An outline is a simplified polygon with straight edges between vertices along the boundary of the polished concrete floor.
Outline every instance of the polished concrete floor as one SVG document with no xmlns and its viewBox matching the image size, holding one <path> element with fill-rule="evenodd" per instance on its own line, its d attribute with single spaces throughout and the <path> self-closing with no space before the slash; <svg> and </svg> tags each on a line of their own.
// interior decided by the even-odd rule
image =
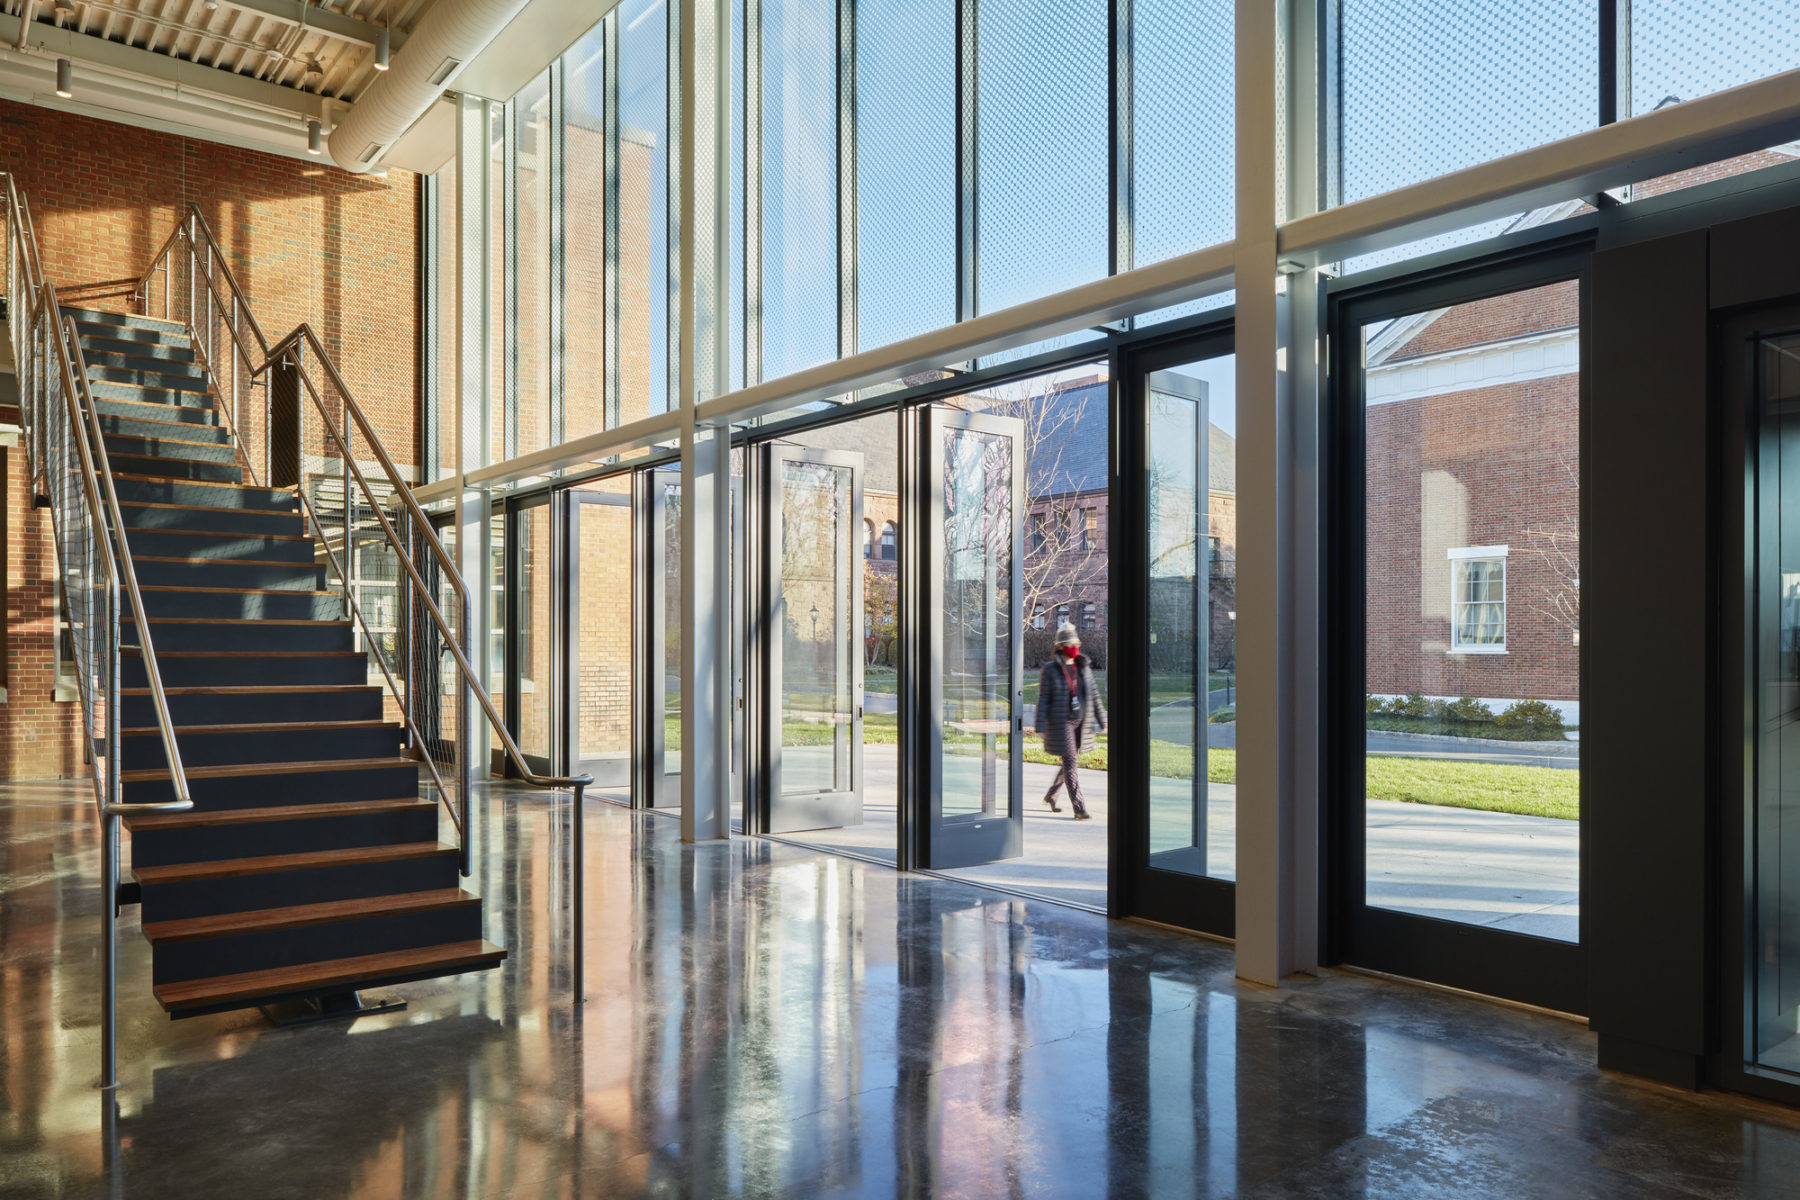
<svg viewBox="0 0 1800 1200">
<path fill-rule="evenodd" d="M 569 890 L 556 867 L 570 842 L 567 805 L 542 794 L 495 793 L 477 827 L 475 888 L 486 897 L 491 936 L 513 952 L 503 972 L 402 987 L 408 1010 L 349 1023 L 274 1029 L 253 1012 L 170 1023 L 149 1000 L 146 948 L 127 909 L 121 955 L 121 1081 L 116 1122 L 97 1089 L 98 910 L 96 825 L 74 784 L 0 785 L 0 1196 L 9 1197 L 863 1197 L 1535 1197 L 1794 1196 L 1800 1192 L 1800 1113 L 1721 1095 L 1689 1095 L 1596 1071 L 1592 1036 L 1576 1022 L 1341 971 L 1275 991 L 1237 983 L 1225 945 L 761 839 L 683 847 L 676 822 L 593 802 L 587 810 L 587 1003 L 571 1003 Z"/>
</svg>

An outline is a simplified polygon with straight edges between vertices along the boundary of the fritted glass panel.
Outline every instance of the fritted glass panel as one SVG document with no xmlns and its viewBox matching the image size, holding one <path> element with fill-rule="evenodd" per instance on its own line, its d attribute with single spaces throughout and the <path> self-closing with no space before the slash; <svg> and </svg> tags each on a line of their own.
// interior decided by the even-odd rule
<svg viewBox="0 0 1800 1200">
<path fill-rule="evenodd" d="M 1108 6 L 1104 0 L 987 0 L 978 4 L 977 305 L 979 312 L 992 312 L 1103 277 L 1108 271 L 1109 218 L 1108 211 Z"/>
<path fill-rule="evenodd" d="M 1579 941 L 1580 759 L 1580 293 L 1573 281 L 1377 321 L 1362 329 L 1365 467 L 1365 893 L 1368 906 L 1570 942 Z"/>
<path fill-rule="evenodd" d="M 509 255 L 513 272 L 508 399 L 508 456 L 531 452 L 551 444 L 550 381 L 550 152 L 549 109 L 550 78 L 547 70 L 525 87 L 513 101 L 510 135 L 514 140 L 512 159 L 513 241 Z"/>
<path fill-rule="evenodd" d="M 1348 203 L 1592 129 L 1598 122 L 1598 4 L 1571 4 L 1550 0 L 1485 0 L 1472 4 L 1445 4 L 1435 0 L 1343 0 L 1341 6 L 1342 196 Z"/>
<path fill-rule="evenodd" d="M 604 428 L 607 363 L 605 324 L 608 309 L 606 223 L 606 22 L 601 22 L 564 55 L 563 167 L 566 212 L 564 250 L 565 301 L 563 308 L 565 351 L 564 393 L 564 438 L 575 438 Z"/>
<path fill-rule="evenodd" d="M 1225 355 L 1151 373 L 1147 378 L 1148 510 L 1148 655 L 1150 675 L 1148 721 L 1150 774 L 1148 867 L 1234 880 L 1236 861 L 1235 661 L 1237 532 L 1235 428 L 1235 356 Z"/>
<path fill-rule="evenodd" d="M 670 300 L 668 117 L 668 9 L 663 0 L 625 0 L 614 19 L 623 23 L 620 34 L 619 255 L 620 424 L 665 411 L 670 407 L 669 336 Z"/>
<path fill-rule="evenodd" d="M 1230 240 L 1234 236 L 1235 100 L 1233 4 L 1228 0 L 1132 0 L 1133 167 L 1132 234 L 1134 265 L 1143 265 Z"/>
<path fill-rule="evenodd" d="M 1622 13 L 1620 37 L 1629 63 L 1628 87 L 1620 102 L 1620 117 L 1642 114 L 1800 67 L 1800 24 L 1792 0 L 1632 0 L 1627 21 Z M 1638 200 L 1800 159 L 1800 148 L 1792 142 L 1633 184 L 1626 198 Z"/>
<path fill-rule="evenodd" d="M 956 316 L 956 221 L 955 4 L 949 0 L 859 0 L 857 7 L 857 279 L 858 349 L 868 349 L 954 323 Z"/>
<path fill-rule="evenodd" d="M 458 233 L 458 208 L 461 201 L 458 167 L 454 158 L 436 174 L 436 219 L 435 242 L 437 253 L 434 306 L 436 392 L 427 401 L 436 406 L 437 444 L 435 448 L 438 479 L 447 478 L 457 473 L 457 388 L 459 264 L 461 249 Z"/>
<path fill-rule="evenodd" d="M 836 6 L 831 0 L 767 0 L 762 9 L 762 375 L 768 380 L 838 357 L 837 252 L 837 131 Z"/>
<path fill-rule="evenodd" d="M 506 163 L 507 105 L 495 104 L 489 107 L 490 120 L 487 134 L 490 260 L 488 293 L 491 316 L 489 342 L 489 391 L 485 410 L 489 463 L 506 459 L 507 391 L 509 381 L 509 334 L 506 258 L 511 223 L 507 202 L 508 195 Z"/>
</svg>

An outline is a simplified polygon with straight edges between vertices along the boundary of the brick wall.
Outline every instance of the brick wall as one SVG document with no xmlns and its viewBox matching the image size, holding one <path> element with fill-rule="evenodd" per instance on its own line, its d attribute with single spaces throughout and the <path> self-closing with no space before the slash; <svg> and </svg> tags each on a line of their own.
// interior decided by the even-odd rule
<svg viewBox="0 0 1800 1200">
<path fill-rule="evenodd" d="M 0 168 L 14 173 L 32 208 L 47 276 L 69 303 L 113 311 L 131 311 L 130 290 L 190 202 L 199 205 L 228 256 L 268 337 L 279 338 L 303 320 L 312 322 L 399 466 L 408 471 L 417 463 L 417 347 L 418 178 L 397 170 L 385 179 L 352 175 L 331 167 L 128 127 L 0 100 Z M 52 551 L 48 512 L 31 509 L 25 489 L 22 451 L 8 450 L 8 701 L 0 707 L 0 776 L 23 779 L 82 772 L 73 703 L 53 703 Z"/>
</svg>

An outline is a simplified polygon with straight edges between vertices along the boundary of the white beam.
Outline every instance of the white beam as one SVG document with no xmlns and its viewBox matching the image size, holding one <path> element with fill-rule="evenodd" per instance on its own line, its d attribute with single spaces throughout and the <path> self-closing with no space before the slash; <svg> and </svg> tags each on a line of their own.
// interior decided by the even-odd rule
<svg viewBox="0 0 1800 1200">
<path fill-rule="evenodd" d="M 292 26 L 303 27 L 312 32 L 322 33 L 341 41 L 367 46 L 375 45 L 382 26 L 354 17 L 334 12 L 323 7 L 303 3 L 299 0 L 218 0 L 219 7 L 244 12 Z M 390 32 L 390 50 L 398 50 L 406 41 L 406 34 L 394 27 Z"/>
<path fill-rule="evenodd" d="M 1282 227 L 1279 242 L 1281 257 L 1308 265 L 1338 261 L 1537 208 L 1773 146 L 1800 137 L 1800 68 L 1635 117 L 1393 191 L 1290 220 Z"/>
</svg>

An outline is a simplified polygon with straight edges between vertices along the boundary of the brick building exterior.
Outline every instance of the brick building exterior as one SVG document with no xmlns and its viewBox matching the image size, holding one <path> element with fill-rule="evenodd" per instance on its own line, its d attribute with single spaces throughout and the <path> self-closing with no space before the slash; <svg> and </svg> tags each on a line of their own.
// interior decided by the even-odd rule
<svg viewBox="0 0 1800 1200">
<path fill-rule="evenodd" d="M 387 179 L 356 175 L 328 167 L 0 100 L 0 160 L 31 204 L 46 275 L 68 304 L 128 312 L 132 287 L 190 202 L 200 205 L 272 340 L 311 320 L 403 472 L 414 470 L 418 421 L 417 350 L 418 178 L 396 169 Z M 6 699 L 0 706 L 0 773 L 13 779 L 70 776 L 85 772 L 74 701 L 55 699 L 55 598 L 50 513 L 30 506 L 23 448 L 3 448 L 6 504 Z"/>
</svg>

